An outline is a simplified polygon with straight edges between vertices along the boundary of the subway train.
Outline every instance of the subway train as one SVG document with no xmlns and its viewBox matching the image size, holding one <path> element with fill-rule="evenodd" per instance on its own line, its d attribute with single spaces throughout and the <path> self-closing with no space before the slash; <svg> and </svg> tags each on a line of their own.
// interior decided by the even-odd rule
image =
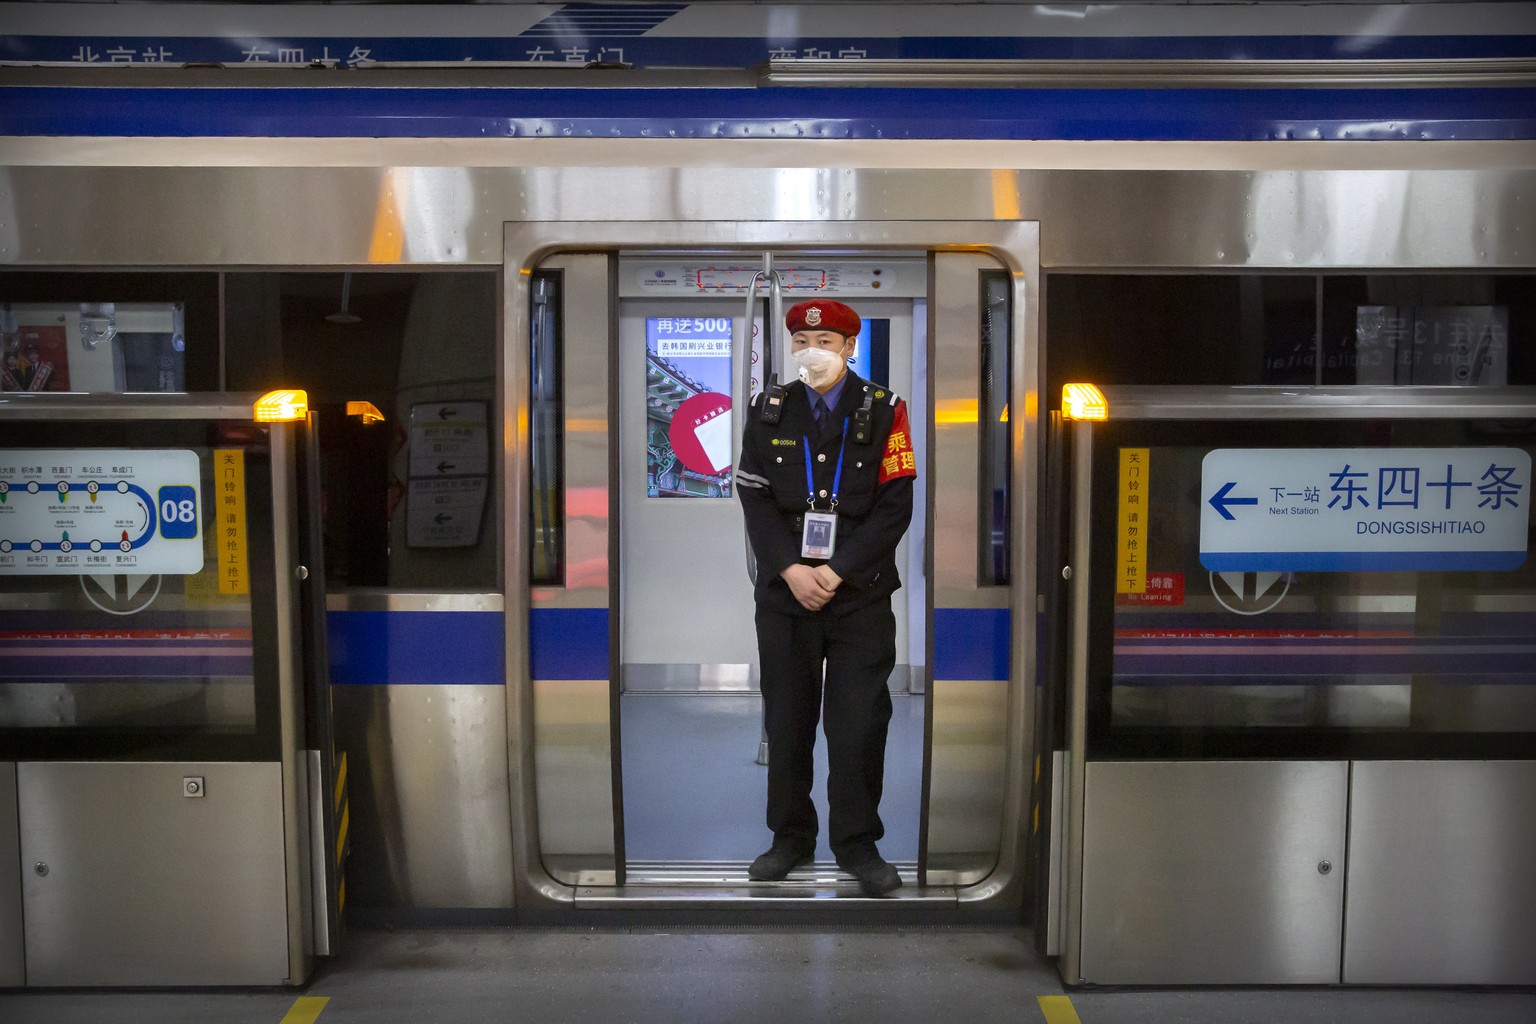
<svg viewBox="0 0 1536 1024">
<path fill-rule="evenodd" d="M 598 925 L 633 922 L 926 924 L 1027 923 L 1070 984 L 1536 984 L 1536 643 L 1536 567 L 1528 560 L 1536 418 L 1536 18 L 1531 4 L 1318 4 L 1305 34 L 1279 5 L 937 8 L 866 3 L 825 11 L 782 5 L 508 5 L 518 30 L 486 30 L 487 7 L 440 13 L 446 29 L 341 31 L 342 8 L 280 13 L 260 37 L 218 25 L 151 39 L 165 7 L 9 30 L 0 81 L 0 608 L 1 861 L 1 985 L 282 984 L 345 941 L 341 922 Z M 919 472 L 914 521 L 903 543 L 881 849 L 907 883 L 889 900 L 865 897 L 826 852 L 782 883 L 749 882 L 745 865 L 769 843 L 750 560 L 732 477 L 747 402 L 789 366 L 782 310 L 815 296 L 848 302 L 864 317 L 853 368 L 906 399 Z M 221 906 L 235 878 L 264 878 L 253 927 Z M 154 918 L 162 889 L 177 923 L 152 950 L 139 940 Z M 274 392 L 288 422 L 250 411 Z M 262 46 L 294 59 L 246 67 Z M 127 896 L 99 879 L 144 877 Z"/>
</svg>

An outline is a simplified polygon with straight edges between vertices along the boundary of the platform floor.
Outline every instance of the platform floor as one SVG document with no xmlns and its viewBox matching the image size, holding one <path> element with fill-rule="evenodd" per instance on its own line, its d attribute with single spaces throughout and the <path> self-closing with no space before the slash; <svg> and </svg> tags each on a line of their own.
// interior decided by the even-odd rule
<svg viewBox="0 0 1536 1024">
<path fill-rule="evenodd" d="M 1315 1024 L 1358 1021 L 1397 1024 L 1521 1024 L 1536 1020 L 1536 991 L 1371 989 L 1063 990 L 1051 963 L 1035 954 L 1026 930 L 965 928 L 812 930 L 786 928 L 585 930 L 557 929 L 354 931 L 342 956 L 325 962 L 303 990 L 188 992 L 0 991 L 0 1020 L 10 1024 L 580 1024 L 717 1024 L 905 1024 L 911 1022 L 1086 1024 Z"/>
</svg>

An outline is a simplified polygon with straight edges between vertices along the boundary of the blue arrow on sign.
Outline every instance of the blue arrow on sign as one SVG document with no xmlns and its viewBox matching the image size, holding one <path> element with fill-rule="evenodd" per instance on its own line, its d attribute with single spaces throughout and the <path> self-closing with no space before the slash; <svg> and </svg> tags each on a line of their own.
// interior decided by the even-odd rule
<svg viewBox="0 0 1536 1024">
<path fill-rule="evenodd" d="M 1226 520 L 1235 521 L 1235 517 L 1228 510 L 1229 505 L 1257 505 L 1258 501 L 1257 497 L 1228 497 L 1229 492 L 1236 486 L 1236 482 L 1227 482 L 1209 499 L 1209 503 Z"/>
</svg>

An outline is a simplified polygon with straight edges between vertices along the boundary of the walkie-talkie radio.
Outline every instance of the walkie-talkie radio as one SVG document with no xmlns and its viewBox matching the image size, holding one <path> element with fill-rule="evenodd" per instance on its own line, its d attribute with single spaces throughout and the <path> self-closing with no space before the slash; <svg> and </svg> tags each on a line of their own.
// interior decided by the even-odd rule
<svg viewBox="0 0 1536 1024">
<path fill-rule="evenodd" d="M 777 375 L 774 375 L 765 392 L 763 408 L 760 418 L 763 423 L 771 425 L 777 425 L 781 419 L 785 394 L 785 388 L 779 384 Z"/>
</svg>

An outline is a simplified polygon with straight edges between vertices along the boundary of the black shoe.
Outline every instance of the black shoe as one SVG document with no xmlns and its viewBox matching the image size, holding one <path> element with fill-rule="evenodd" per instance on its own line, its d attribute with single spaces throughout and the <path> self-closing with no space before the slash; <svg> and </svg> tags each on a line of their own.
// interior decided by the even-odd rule
<svg viewBox="0 0 1536 1024">
<path fill-rule="evenodd" d="M 894 867 L 876 854 L 873 858 L 854 864 L 841 864 L 842 867 L 856 878 L 861 888 L 866 894 L 874 896 L 884 896 L 901 887 L 903 883 Z"/>
<path fill-rule="evenodd" d="M 795 868 L 811 862 L 814 854 L 814 844 L 793 843 L 782 843 L 777 840 L 770 849 L 756 858 L 749 867 L 748 872 L 749 878 L 756 881 L 781 881 Z"/>
</svg>

